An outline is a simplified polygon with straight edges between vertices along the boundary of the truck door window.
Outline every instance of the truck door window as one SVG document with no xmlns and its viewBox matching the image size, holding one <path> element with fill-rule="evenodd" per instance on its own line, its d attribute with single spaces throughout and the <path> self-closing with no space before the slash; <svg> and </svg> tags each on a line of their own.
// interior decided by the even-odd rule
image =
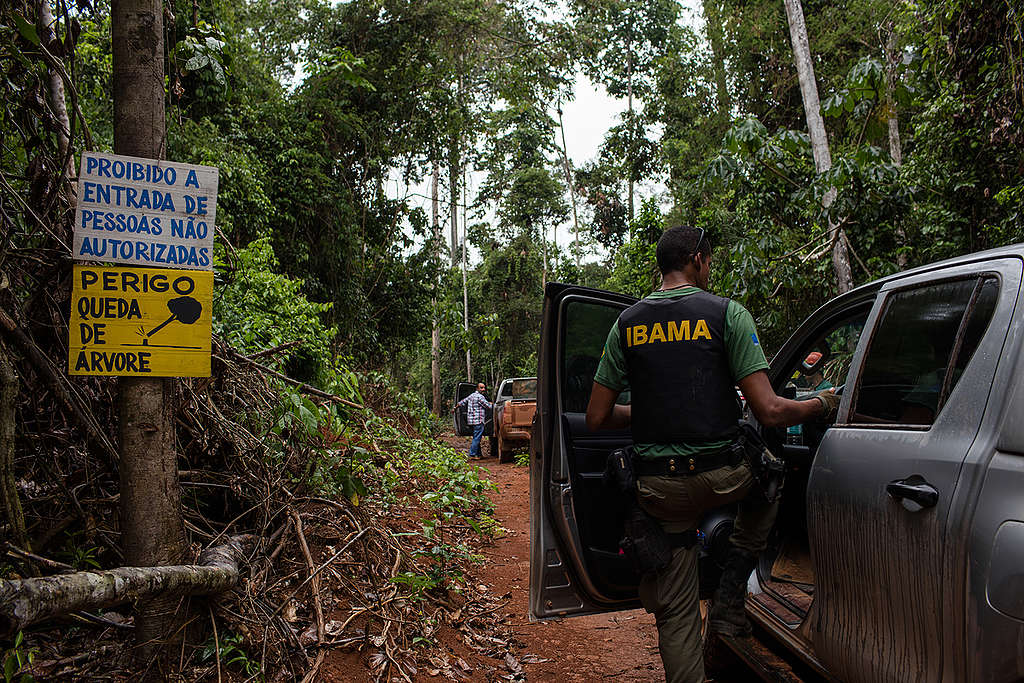
<svg viewBox="0 0 1024 683">
<path fill-rule="evenodd" d="M 786 376 L 789 380 L 779 393 L 800 400 L 807 399 L 825 390 L 845 385 L 853 357 L 869 311 L 864 308 L 852 317 L 824 329 L 813 343 L 802 349 L 794 366 Z M 786 444 L 816 447 L 823 433 L 819 424 L 804 425 L 798 424 L 786 428 Z"/>
<path fill-rule="evenodd" d="M 584 413 L 589 401 L 593 380 L 609 331 L 618 318 L 619 309 L 603 304 L 590 303 L 583 301 L 570 301 L 567 305 L 564 318 L 565 322 L 561 359 L 561 392 L 563 412 Z"/>
<path fill-rule="evenodd" d="M 952 280 L 891 294 L 873 334 L 855 394 L 851 422 L 880 425 L 931 426 L 966 367 L 991 320 L 998 293 L 998 284 L 995 278 Z"/>
</svg>

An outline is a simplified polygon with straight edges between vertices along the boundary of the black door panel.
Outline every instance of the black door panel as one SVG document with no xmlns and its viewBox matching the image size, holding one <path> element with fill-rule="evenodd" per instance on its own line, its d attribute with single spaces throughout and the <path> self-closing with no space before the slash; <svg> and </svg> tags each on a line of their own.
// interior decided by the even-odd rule
<svg viewBox="0 0 1024 683">
<path fill-rule="evenodd" d="M 464 405 L 458 406 L 453 417 L 453 421 L 454 431 L 457 436 L 472 436 L 473 432 L 472 428 L 468 423 L 467 415 L 468 413 L 468 407 Z M 460 401 L 468 396 L 476 390 L 476 384 L 462 382 L 456 386 L 455 401 L 456 404 Z M 485 409 L 485 423 L 484 436 L 493 436 L 493 408 Z"/>
</svg>

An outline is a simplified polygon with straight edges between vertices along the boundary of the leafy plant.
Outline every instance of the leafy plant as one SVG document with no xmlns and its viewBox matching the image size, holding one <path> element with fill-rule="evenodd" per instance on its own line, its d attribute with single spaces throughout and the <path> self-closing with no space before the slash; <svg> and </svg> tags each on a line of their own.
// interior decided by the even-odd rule
<svg viewBox="0 0 1024 683">
<path fill-rule="evenodd" d="M 260 663 L 250 658 L 244 647 L 244 639 L 240 634 L 228 633 L 215 640 L 212 635 L 204 645 L 200 655 L 200 661 L 205 662 L 211 661 L 215 657 L 219 657 L 222 666 L 230 670 L 232 669 L 248 676 L 249 680 L 262 681 L 263 679 Z"/>
<path fill-rule="evenodd" d="M 3 653 L 3 667 L 4 683 L 31 683 L 36 680 L 31 674 L 21 672 L 24 668 L 31 667 L 37 653 L 37 648 L 25 648 L 23 632 L 19 631 L 15 636 L 12 646 Z"/>
</svg>

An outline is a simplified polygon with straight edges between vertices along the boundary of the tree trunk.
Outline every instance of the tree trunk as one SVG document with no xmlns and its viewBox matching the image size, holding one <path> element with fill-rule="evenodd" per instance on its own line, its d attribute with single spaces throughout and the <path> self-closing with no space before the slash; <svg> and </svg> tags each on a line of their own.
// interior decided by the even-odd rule
<svg viewBox="0 0 1024 683">
<path fill-rule="evenodd" d="M 634 194 L 633 165 L 634 143 L 631 129 L 630 134 L 630 146 L 627 172 L 628 188 L 627 196 L 628 202 L 628 215 L 630 236 L 632 236 L 632 225 L 634 218 Z M 627 108 L 630 124 L 628 125 L 633 126 L 633 65 L 632 42 L 631 37 L 627 42 Z"/>
<path fill-rule="evenodd" d="M 63 163 L 62 174 L 67 178 L 75 177 L 74 160 L 70 147 L 70 119 L 67 111 L 63 78 L 55 70 L 51 68 L 48 77 L 48 99 L 53 113 L 59 124 L 60 129 L 57 135 L 59 152 Z M 55 37 L 53 28 L 55 24 L 49 0 L 37 0 L 37 29 L 42 45 L 49 46 Z M 73 184 L 68 183 L 65 187 L 74 188 Z M 73 195 L 74 189 L 68 190 Z"/>
<path fill-rule="evenodd" d="M 800 0 L 784 0 L 790 30 L 791 38 L 815 165 L 819 175 L 832 168 L 828 141 L 821 113 L 819 97 L 811 58 L 805 21 Z M 853 287 L 852 272 L 845 233 L 835 221 L 829 218 L 829 231 L 833 238 L 833 266 L 839 294 L 845 293 Z M 831 187 L 822 200 L 823 209 L 827 210 L 835 199 L 836 189 Z"/>
<path fill-rule="evenodd" d="M 574 252 L 575 264 L 577 271 L 577 277 L 579 277 L 580 261 L 579 228 L 575 190 L 570 160 L 568 156 L 561 107 L 559 106 L 557 110 L 558 114 L 559 127 L 561 134 L 563 157 L 568 191 L 570 195 L 573 219 L 574 233 Z"/>
<path fill-rule="evenodd" d="M 462 279 L 463 299 L 464 309 L 463 313 L 464 331 L 467 339 L 466 356 L 466 372 L 467 382 L 472 381 L 472 373 L 471 352 L 468 344 L 469 332 L 467 269 L 468 229 L 465 211 L 463 217 L 462 258 L 461 268 L 462 272 Z M 453 204 L 453 224 L 455 220 L 455 207 Z M 463 182 L 463 195 L 465 193 L 465 182 Z M 463 175 L 463 181 L 465 180 L 465 175 Z"/>
<path fill-rule="evenodd" d="M 459 255 L 458 246 L 459 240 L 458 217 L 458 202 L 459 198 L 458 181 L 460 173 L 459 166 L 460 162 L 459 143 L 457 136 L 453 133 L 450 140 L 449 157 L 449 170 L 451 245 L 451 268 L 457 267 Z"/>
<path fill-rule="evenodd" d="M 0 502 L 11 536 L 20 547 L 26 550 L 31 550 L 26 529 L 23 511 L 17 489 L 14 473 L 15 411 L 18 392 L 18 377 L 5 345 L 0 341 Z"/>
<path fill-rule="evenodd" d="M 140 567 L 179 565 L 183 557 L 185 545 L 177 468 L 172 400 L 176 381 L 157 378 L 123 378 L 120 384 L 119 409 L 121 449 L 120 473 L 121 539 L 127 564 Z M 114 152 L 119 154 L 161 159 L 166 155 L 164 87 L 163 0 L 113 0 L 111 8 L 114 112 Z M 176 598 L 159 597 L 138 603 L 136 622 L 137 655 L 143 662 L 157 656 L 156 674 L 164 670 L 164 661 L 170 662 L 171 638 L 179 639 L 185 619 Z"/>
<path fill-rule="evenodd" d="M 0 636 L 7 636 L 42 620 L 83 610 L 97 610 L 128 602 L 143 603 L 155 600 L 163 602 L 179 602 L 182 597 L 216 594 L 229 589 L 237 583 L 240 563 L 244 558 L 241 538 L 231 538 L 226 544 L 204 551 L 197 565 L 150 567 L 125 567 L 104 571 L 86 571 L 60 575 L 0 582 Z"/>
<path fill-rule="evenodd" d="M 898 167 L 902 166 L 902 149 L 899 128 L 898 112 L 893 92 L 895 85 L 895 71 L 900 59 L 900 53 L 898 49 L 897 35 L 892 20 L 887 26 L 888 34 L 885 49 L 886 68 L 885 73 L 887 116 L 890 154 L 893 164 Z M 897 224 L 895 229 L 897 246 L 896 263 L 900 270 L 906 269 L 908 262 L 904 248 L 906 244 L 906 234 L 901 224 Z"/>
<path fill-rule="evenodd" d="M 731 107 L 731 100 L 728 88 L 725 60 L 726 58 L 720 9 L 717 3 L 720 0 L 703 0 L 703 8 L 705 16 L 708 38 L 713 54 L 719 114 L 723 122 L 728 120 Z"/>
<path fill-rule="evenodd" d="M 543 262 L 542 271 L 542 294 L 546 290 L 546 286 L 548 271 L 548 247 L 546 237 L 546 228 L 542 227 L 541 232 Z"/>
<path fill-rule="evenodd" d="M 432 308 L 433 312 L 431 342 L 431 368 L 432 402 L 433 411 L 437 416 L 441 416 L 440 347 L 440 325 L 436 293 L 438 286 L 436 279 L 439 273 L 435 277 L 434 289 L 436 294 L 432 299 Z M 431 193 L 432 209 L 432 226 L 435 243 L 435 254 L 437 266 L 440 267 L 441 260 L 440 247 L 443 238 L 441 232 L 439 220 L 439 187 L 440 165 L 436 160 L 432 165 L 432 189 Z"/>
</svg>

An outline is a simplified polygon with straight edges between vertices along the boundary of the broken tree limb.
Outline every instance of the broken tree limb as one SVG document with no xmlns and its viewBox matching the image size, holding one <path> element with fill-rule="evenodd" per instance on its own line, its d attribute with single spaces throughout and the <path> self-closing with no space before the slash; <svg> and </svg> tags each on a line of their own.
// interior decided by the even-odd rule
<svg viewBox="0 0 1024 683">
<path fill-rule="evenodd" d="M 364 406 L 327 392 L 289 377 L 267 366 L 239 353 L 233 349 L 227 348 L 226 353 L 236 359 L 253 366 L 265 373 L 283 381 L 297 388 L 302 392 L 333 401 L 352 408 L 362 410 Z"/>
<path fill-rule="evenodd" d="M 13 318 L 4 311 L 0 309 L 0 332 L 32 365 L 40 377 L 51 389 L 58 399 L 86 431 L 91 441 L 100 447 L 110 460 L 112 467 L 116 467 L 118 460 L 118 452 L 85 403 L 75 392 L 74 387 L 62 372 L 58 370 L 48 358 L 17 324 Z"/>
<path fill-rule="evenodd" d="M 238 581 L 239 565 L 243 558 L 243 537 L 232 537 L 225 544 L 205 550 L 199 558 L 200 564 L 156 567 L 124 567 L 103 571 L 87 571 L 63 575 L 7 581 L 0 581 L 0 635 L 10 635 L 34 623 L 56 616 L 84 610 L 95 610 L 129 602 L 150 601 L 154 599 L 217 594 L 232 588 Z"/>
</svg>

